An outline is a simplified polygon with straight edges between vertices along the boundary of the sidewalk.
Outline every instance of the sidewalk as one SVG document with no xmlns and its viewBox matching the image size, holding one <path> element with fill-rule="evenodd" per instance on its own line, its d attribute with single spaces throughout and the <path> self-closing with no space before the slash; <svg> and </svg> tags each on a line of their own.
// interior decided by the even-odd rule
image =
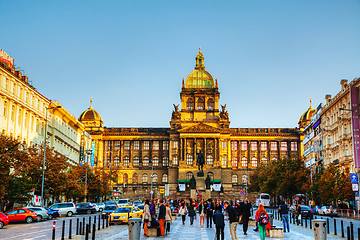
<svg viewBox="0 0 360 240">
<path fill-rule="evenodd" d="M 199 217 L 194 221 L 194 225 L 189 225 L 189 219 L 188 216 L 185 225 L 182 226 L 181 217 L 178 217 L 171 225 L 171 233 L 163 237 L 148 237 L 150 238 L 143 237 L 143 231 L 141 231 L 141 239 L 144 240 L 164 239 L 175 240 L 198 240 L 196 239 L 213 240 L 215 237 L 215 229 L 213 223 L 213 228 L 200 228 L 199 221 Z M 129 239 L 128 230 L 127 225 L 122 225 L 118 226 L 112 226 L 107 229 L 97 232 L 96 239 L 107 240 L 125 240 Z M 309 240 L 313 240 L 314 238 L 313 230 L 304 228 L 299 226 L 290 225 L 290 232 L 284 234 L 284 239 Z M 253 227 L 249 227 L 248 235 L 243 235 L 242 227 L 243 226 L 239 224 L 237 228 L 238 239 L 251 240 L 259 240 L 259 233 L 253 231 Z M 225 240 L 231 240 L 229 225 L 226 221 L 225 232 Z M 342 239 L 342 238 L 328 234 L 327 239 L 336 240 Z M 274 225 L 282 228 L 282 222 L 274 220 Z M 280 238 L 272 238 L 276 240 Z"/>
</svg>

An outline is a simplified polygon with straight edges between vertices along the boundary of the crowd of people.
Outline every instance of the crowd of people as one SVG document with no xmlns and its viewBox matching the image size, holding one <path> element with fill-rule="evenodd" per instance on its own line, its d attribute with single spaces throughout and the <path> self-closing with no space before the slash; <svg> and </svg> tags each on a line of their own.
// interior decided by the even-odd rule
<svg viewBox="0 0 360 240">
<path fill-rule="evenodd" d="M 212 228 L 213 222 L 216 230 L 216 240 L 224 239 L 224 232 L 225 222 L 229 222 L 230 233 L 232 240 L 238 240 L 237 227 L 239 223 L 242 224 L 243 235 L 247 235 L 249 220 L 252 214 L 252 205 L 247 197 L 244 201 L 236 200 L 235 202 L 231 201 L 222 201 L 209 199 L 205 201 L 203 199 L 199 202 L 189 198 L 190 199 L 172 200 L 165 202 L 162 199 L 150 201 L 146 199 L 145 204 L 143 217 L 144 227 L 144 236 L 148 237 L 148 230 L 149 222 L 152 228 L 156 227 L 159 229 L 158 234 L 160 237 L 170 233 L 170 224 L 172 220 L 172 213 L 177 212 L 181 217 L 182 223 L 184 226 L 188 215 L 190 221 L 190 225 L 194 225 L 194 220 L 199 214 L 200 227 L 203 228 L 206 221 L 206 228 Z M 268 215 L 263 205 L 259 205 L 258 209 L 255 214 L 256 227 L 253 231 L 258 231 L 261 240 L 265 239 L 265 233 L 266 229 L 271 227 Z M 288 216 L 289 207 L 283 202 L 278 209 L 284 221 L 284 231 L 289 231 Z M 156 208 L 158 205 L 158 214 Z"/>
</svg>

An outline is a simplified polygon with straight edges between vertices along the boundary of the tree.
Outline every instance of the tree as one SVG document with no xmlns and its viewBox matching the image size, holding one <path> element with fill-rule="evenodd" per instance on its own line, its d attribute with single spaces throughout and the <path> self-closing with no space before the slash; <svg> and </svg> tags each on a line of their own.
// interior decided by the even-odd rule
<svg viewBox="0 0 360 240">
<path fill-rule="evenodd" d="M 336 199 L 338 193 L 337 189 L 337 185 L 340 175 L 338 168 L 336 168 L 333 164 L 329 164 L 324 170 L 319 180 L 318 184 L 319 192 L 319 196 L 323 204 L 329 203 Z"/>
</svg>

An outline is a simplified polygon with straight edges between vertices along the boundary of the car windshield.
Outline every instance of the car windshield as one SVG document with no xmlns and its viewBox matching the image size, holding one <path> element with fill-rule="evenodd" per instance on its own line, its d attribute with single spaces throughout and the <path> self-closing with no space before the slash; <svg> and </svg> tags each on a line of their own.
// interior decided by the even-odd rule
<svg viewBox="0 0 360 240">
<path fill-rule="evenodd" d="M 307 206 L 301 206 L 301 210 L 312 210 Z"/>
<path fill-rule="evenodd" d="M 121 204 L 124 203 L 128 203 L 128 201 L 126 200 L 120 200 L 117 202 Z"/>
<path fill-rule="evenodd" d="M 89 203 L 80 203 L 75 206 L 79 207 L 84 207 L 90 205 Z"/>
<path fill-rule="evenodd" d="M 329 206 L 325 206 L 322 208 L 326 209 L 330 209 L 330 207 Z"/>
<path fill-rule="evenodd" d="M 116 210 L 116 206 L 106 206 L 104 210 Z"/>
<path fill-rule="evenodd" d="M 263 199 L 270 199 L 270 196 L 268 195 L 261 195 L 260 198 Z"/>
<path fill-rule="evenodd" d="M 131 212 L 131 208 L 120 208 L 116 210 L 116 213 L 130 213 Z"/>
<path fill-rule="evenodd" d="M 140 201 L 136 201 L 135 200 L 134 205 L 140 205 L 142 203 Z"/>
<path fill-rule="evenodd" d="M 144 205 L 139 205 L 138 208 L 140 209 L 144 209 Z"/>
</svg>

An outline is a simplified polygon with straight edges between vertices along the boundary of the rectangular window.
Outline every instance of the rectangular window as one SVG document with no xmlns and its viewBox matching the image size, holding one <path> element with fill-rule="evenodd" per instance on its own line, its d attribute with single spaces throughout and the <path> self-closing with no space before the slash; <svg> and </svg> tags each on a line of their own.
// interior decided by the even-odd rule
<svg viewBox="0 0 360 240">
<path fill-rule="evenodd" d="M 346 151 L 346 156 L 350 155 L 349 154 L 349 151 L 347 149 Z"/>
<path fill-rule="evenodd" d="M 287 151 L 287 142 L 281 142 L 281 151 Z"/>
<path fill-rule="evenodd" d="M 168 141 L 164 141 L 163 144 L 163 150 L 169 150 L 169 142 Z"/>
<path fill-rule="evenodd" d="M 124 150 L 130 150 L 130 141 L 124 141 Z"/>
<path fill-rule="evenodd" d="M 345 134 L 348 134 L 347 129 L 346 127 L 345 130 Z"/>
<path fill-rule="evenodd" d="M 246 141 L 242 141 L 241 144 L 241 150 L 246 151 L 247 149 L 247 142 Z"/>
<path fill-rule="evenodd" d="M 297 142 L 291 142 L 291 151 L 293 152 L 297 152 Z"/>
<path fill-rule="evenodd" d="M 178 141 L 174 141 L 173 144 L 173 146 L 175 149 L 178 148 Z"/>
<path fill-rule="evenodd" d="M 237 157 L 233 156 L 232 159 L 232 167 L 237 167 L 238 164 Z"/>
<path fill-rule="evenodd" d="M 153 150 L 159 150 L 159 141 L 153 141 Z"/>
<path fill-rule="evenodd" d="M 271 142 L 271 151 L 277 151 L 278 150 L 277 147 L 277 142 Z"/>
<path fill-rule="evenodd" d="M 3 116 L 6 117 L 8 116 L 6 116 L 7 110 L 7 103 L 8 105 L 7 101 L 4 101 L 3 112 Z"/>
<path fill-rule="evenodd" d="M 179 157 L 175 156 L 173 158 L 173 165 L 176 166 L 178 165 L 178 158 Z"/>
<path fill-rule="evenodd" d="M 164 157 L 163 162 L 163 166 L 169 166 L 169 162 L 167 157 Z"/>
<path fill-rule="evenodd" d="M 222 144 L 222 148 L 225 149 L 227 148 L 227 142 L 223 141 Z"/>
<path fill-rule="evenodd" d="M 226 166 L 227 164 L 227 159 L 228 158 L 224 157 L 222 159 L 222 165 Z"/>
<path fill-rule="evenodd" d="M 134 150 L 139 150 L 140 148 L 140 142 L 138 141 L 134 141 Z"/>
<path fill-rule="evenodd" d="M 261 150 L 263 151 L 267 151 L 267 142 L 261 142 Z"/>
<path fill-rule="evenodd" d="M 257 149 L 257 142 L 251 142 L 251 150 L 256 151 Z"/>
<path fill-rule="evenodd" d="M 144 141 L 143 144 L 143 149 L 145 150 L 149 150 L 149 141 Z"/>
<path fill-rule="evenodd" d="M 114 150 L 119 151 L 121 146 L 121 141 L 114 141 Z"/>
<path fill-rule="evenodd" d="M 237 151 L 238 149 L 238 145 L 237 141 L 232 141 L 231 143 L 231 147 L 232 151 Z"/>
</svg>

